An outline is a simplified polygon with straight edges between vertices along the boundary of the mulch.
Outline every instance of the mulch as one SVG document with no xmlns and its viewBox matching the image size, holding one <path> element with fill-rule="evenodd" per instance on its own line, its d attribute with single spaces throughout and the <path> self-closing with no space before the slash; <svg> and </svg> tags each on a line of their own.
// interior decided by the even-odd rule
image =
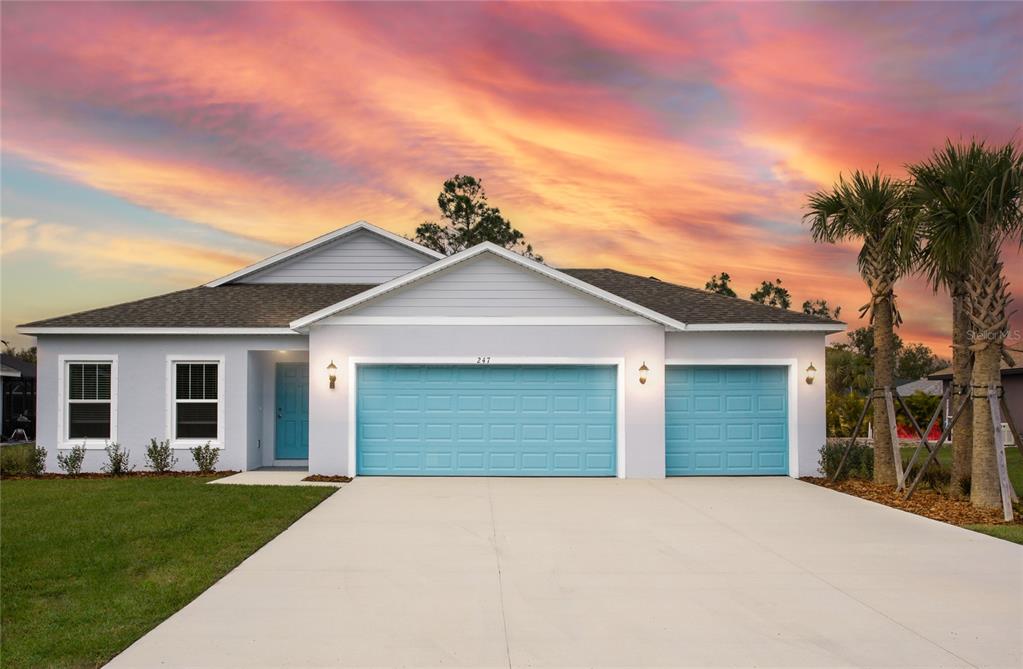
<svg viewBox="0 0 1023 669">
<path fill-rule="evenodd" d="M 903 493 L 895 491 L 893 487 L 859 479 L 847 479 L 833 483 L 825 478 L 812 478 L 808 477 L 801 480 L 851 495 L 940 521 L 956 525 L 985 524 L 1021 524 L 1020 519 L 1009 523 L 1004 522 L 1001 509 L 981 509 L 973 507 L 968 500 L 962 500 L 928 489 L 917 489 L 908 501 L 903 499 Z"/>
<path fill-rule="evenodd" d="M 313 474 L 315 475 L 310 475 L 301 480 L 303 481 L 314 482 L 346 483 L 351 481 L 353 479 L 348 476 L 334 475 L 325 475 Z"/>
<path fill-rule="evenodd" d="M 22 475 L 2 475 L 2 480 L 27 480 L 50 479 L 103 479 L 126 478 L 175 478 L 208 477 L 220 478 L 239 473 L 233 470 L 220 470 L 210 473 L 201 473 L 197 471 L 173 471 L 160 473 L 147 471 L 134 471 L 118 476 L 97 472 L 84 472 L 74 476 L 58 473 L 45 473 L 38 476 Z"/>
</svg>

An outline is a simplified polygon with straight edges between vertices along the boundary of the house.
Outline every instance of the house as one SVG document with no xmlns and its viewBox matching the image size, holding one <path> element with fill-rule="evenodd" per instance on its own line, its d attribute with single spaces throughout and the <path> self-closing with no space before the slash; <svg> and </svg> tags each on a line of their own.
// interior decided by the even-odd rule
<svg viewBox="0 0 1023 669">
<path fill-rule="evenodd" d="M 26 438 L 31 439 L 35 433 L 35 419 L 36 399 L 35 395 L 36 379 L 36 364 L 9 354 L 0 354 L 0 441 Z"/>
<path fill-rule="evenodd" d="M 1000 371 L 1005 402 L 1017 431 L 1023 430 L 1023 365 L 1016 365 L 1010 366 L 1003 362 Z M 942 383 L 942 394 L 952 382 L 952 368 L 948 367 L 928 376 L 928 379 Z M 949 422 L 954 414 L 950 399 L 946 400 L 944 409 L 945 425 Z M 1007 443 L 1010 434 L 1007 434 Z M 1003 421 L 1007 420 L 1003 415 Z"/>
<path fill-rule="evenodd" d="M 50 450 L 48 468 L 56 469 L 56 450 L 86 444 L 85 469 L 99 469 L 107 441 L 124 444 L 139 467 L 149 438 L 169 439 L 177 450 L 208 442 L 222 450 L 219 467 L 239 470 L 288 465 L 307 467 L 311 473 L 353 475 L 466 475 L 662 477 L 666 475 L 811 475 L 818 471 L 818 450 L 825 440 L 824 383 L 812 376 L 824 363 L 825 335 L 845 329 L 842 323 L 608 269 L 554 269 L 487 242 L 447 257 L 367 223 L 359 221 L 196 288 L 22 325 L 19 331 L 39 338 L 38 441 Z M 182 449 L 181 464 L 192 462 Z"/>
</svg>

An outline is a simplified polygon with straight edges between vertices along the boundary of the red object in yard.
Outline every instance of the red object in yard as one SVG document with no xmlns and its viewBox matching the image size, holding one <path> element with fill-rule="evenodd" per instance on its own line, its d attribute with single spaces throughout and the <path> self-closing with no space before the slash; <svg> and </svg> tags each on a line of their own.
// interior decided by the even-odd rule
<svg viewBox="0 0 1023 669">
<path fill-rule="evenodd" d="M 910 425 L 903 425 L 899 424 L 897 427 L 897 434 L 899 439 L 912 440 L 919 439 L 915 429 Z M 936 441 L 940 438 L 942 431 L 940 421 L 935 424 L 930 432 L 927 436 L 928 441 Z"/>
</svg>

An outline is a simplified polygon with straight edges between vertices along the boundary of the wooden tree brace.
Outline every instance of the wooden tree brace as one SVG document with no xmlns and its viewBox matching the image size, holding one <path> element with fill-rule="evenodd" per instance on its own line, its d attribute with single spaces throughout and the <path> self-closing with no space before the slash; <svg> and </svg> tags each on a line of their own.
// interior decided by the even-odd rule
<svg viewBox="0 0 1023 669">
<path fill-rule="evenodd" d="M 1005 401 L 1004 394 L 998 399 L 1003 413 L 1002 417 L 1009 427 L 1012 434 L 1013 434 L 1015 446 L 1023 456 L 1023 442 L 1021 442 L 1020 435 L 1018 431 L 1008 407 Z"/>
<path fill-rule="evenodd" d="M 942 433 L 933 450 L 931 450 L 927 458 L 914 478 L 912 483 L 907 490 L 904 496 L 905 501 L 910 498 L 921 480 L 924 474 L 936 457 L 945 441 L 951 433 L 953 428 L 963 413 L 967 403 L 972 401 L 968 396 L 964 396 L 956 410 L 951 421 L 945 428 Z"/>
<path fill-rule="evenodd" d="M 905 475 L 908 478 L 913 469 L 914 464 L 922 448 L 927 448 L 929 453 L 931 449 L 927 436 L 933 428 L 941 413 L 942 407 L 949 397 L 953 386 L 950 384 L 945 390 L 930 420 L 927 425 L 926 431 L 921 431 L 920 427 L 912 413 L 899 393 L 895 390 L 895 397 L 899 401 L 900 405 L 909 418 L 914 428 L 921 439 L 921 443 L 916 447 L 910 460 L 906 468 Z M 897 490 L 902 490 L 904 487 L 904 482 Z"/>
<path fill-rule="evenodd" d="M 897 429 L 893 398 L 893 393 L 891 387 L 887 386 L 884 389 L 884 399 L 891 438 L 894 463 L 897 477 L 897 490 L 901 490 L 904 486 L 905 476 L 903 469 Z"/>
<path fill-rule="evenodd" d="M 987 393 L 994 430 L 994 443 L 1003 511 L 1004 521 L 1013 521 L 1014 514 L 1012 505 L 1015 500 L 1015 494 L 1008 476 L 1007 466 L 1004 449 L 1004 435 L 1002 431 L 1001 409 L 998 399 L 997 386 L 991 384 Z"/>
<path fill-rule="evenodd" d="M 871 405 L 872 398 L 869 396 L 865 399 L 863 408 L 855 426 L 851 439 L 844 450 L 841 458 L 833 476 L 830 482 L 834 483 L 839 477 L 848 455 L 855 443 L 868 410 Z"/>
</svg>

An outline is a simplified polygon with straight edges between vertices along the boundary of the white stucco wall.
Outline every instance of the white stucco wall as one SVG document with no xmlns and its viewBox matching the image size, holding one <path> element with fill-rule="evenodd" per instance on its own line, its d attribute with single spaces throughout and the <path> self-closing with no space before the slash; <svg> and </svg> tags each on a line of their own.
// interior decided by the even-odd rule
<svg viewBox="0 0 1023 669">
<path fill-rule="evenodd" d="M 811 476 L 819 474 L 819 449 L 825 443 L 826 431 L 825 400 L 825 334 L 810 332 L 673 332 L 666 335 L 666 360 L 693 363 L 712 364 L 747 363 L 778 364 L 782 361 L 792 361 L 790 398 L 795 394 L 795 402 L 790 402 L 790 476 Z M 811 385 L 805 383 L 805 370 L 812 363 L 817 369 L 816 381 Z"/>
<path fill-rule="evenodd" d="M 224 443 L 218 468 L 243 470 L 260 464 L 257 448 L 250 440 L 261 438 L 253 433 L 259 417 L 250 416 L 250 411 L 258 407 L 250 402 L 250 384 L 260 385 L 250 377 L 250 351 L 305 350 L 308 339 L 302 336 L 82 336 L 47 335 L 38 337 L 38 345 L 37 442 L 48 450 L 47 470 L 57 471 L 56 456 L 59 447 L 64 446 L 58 434 L 59 396 L 58 387 L 60 356 L 91 355 L 117 355 L 117 441 L 130 450 L 132 463 L 139 469 L 143 469 L 145 448 L 150 438 L 167 439 L 167 355 L 180 355 L 202 359 L 224 357 Z M 83 471 L 98 471 L 107 459 L 101 447 L 87 451 Z M 192 469 L 193 463 L 190 454 L 184 449 L 176 452 L 179 469 Z"/>
<path fill-rule="evenodd" d="M 131 451 L 133 465 L 143 468 L 145 447 L 151 437 L 167 438 L 167 355 L 172 354 L 198 358 L 223 357 L 225 378 L 224 407 L 224 447 L 219 465 L 221 469 L 249 469 L 273 464 L 274 364 L 278 361 L 308 361 L 310 366 L 310 472 L 325 474 L 353 474 L 352 409 L 354 361 L 435 362 L 474 364 L 478 356 L 488 356 L 492 364 L 621 362 L 623 372 L 620 422 L 620 466 L 627 477 L 656 478 L 664 476 L 664 361 L 716 363 L 792 361 L 790 474 L 803 476 L 817 473 L 818 450 L 825 440 L 824 334 L 813 333 L 726 332 L 666 333 L 659 325 L 368 325 L 340 324 L 314 326 L 309 336 L 203 336 L 39 336 L 38 442 L 48 449 L 48 469 L 55 471 L 58 446 L 58 363 L 60 356 L 117 355 L 117 440 Z M 105 453 L 97 448 L 86 453 L 85 471 L 96 471 L 105 463 Z M 332 359 L 339 368 L 336 389 L 328 389 L 326 367 Z M 804 370 L 812 362 L 818 369 L 817 382 L 807 386 Z M 644 361 L 651 370 L 647 384 L 638 383 L 638 369 Z M 192 468 L 191 458 L 186 450 L 180 450 L 178 468 Z"/>
<path fill-rule="evenodd" d="M 595 360 L 623 359 L 623 412 L 620 416 L 620 473 L 637 478 L 658 478 L 664 476 L 664 395 L 663 374 L 653 374 L 645 386 L 638 382 L 638 369 L 644 361 L 653 371 L 663 366 L 664 334 L 662 326 L 652 325 L 586 326 L 409 325 L 405 326 L 361 325 L 315 325 L 310 332 L 310 469 L 312 473 L 354 475 L 354 446 L 352 436 L 353 359 L 380 362 L 455 362 L 474 364 L 478 356 L 489 356 L 491 364 L 523 364 L 536 362 L 591 363 Z M 326 368 L 332 359 L 339 368 L 336 389 L 328 389 Z"/>
</svg>

